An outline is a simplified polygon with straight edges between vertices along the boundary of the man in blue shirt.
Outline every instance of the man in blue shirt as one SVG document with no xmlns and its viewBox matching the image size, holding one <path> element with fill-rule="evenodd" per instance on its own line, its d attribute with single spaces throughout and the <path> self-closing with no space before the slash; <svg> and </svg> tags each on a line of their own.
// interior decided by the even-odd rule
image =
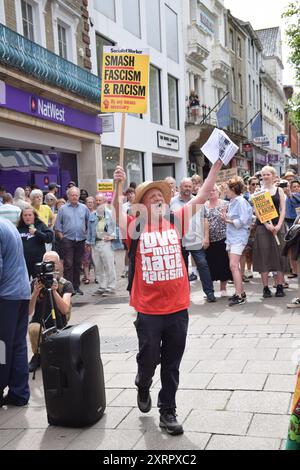
<svg viewBox="0 0 300 470">
<path fill-rule="evenodd" d="M 28 325 L 28 307 L 31 294 L 30 286 L 23 251 L 21 238 L 17 230 L 11 222 L 3 218 L 0 218 L 0 406 L 6 405 L 23 406 L 27 404 L 29 399 L 30 394 L 28 382 L 29 374 L 28 370 L 27 349 L 26 337 Z M 6 387 L 8 387 L 8 394 L 3 398 L 3 393 Z"/>
<path fill-rule="evenodd" d="M 62 246 L 64 257 L 64 278 L 71 282 L 73 285 L 75 293 L 82 295 L 84 294 L 80 289 L 80 270 L 83 258 L 85 243 L 87 236 L 87 230 L 90 213 L 86 205 L 79 203 L 80 190 L 76 187 L 72 187 L 67 190 L 68 202 L 59 209 L 55 225 L 55 229 L 57 238 L 62 240 Z"/>
</svg>

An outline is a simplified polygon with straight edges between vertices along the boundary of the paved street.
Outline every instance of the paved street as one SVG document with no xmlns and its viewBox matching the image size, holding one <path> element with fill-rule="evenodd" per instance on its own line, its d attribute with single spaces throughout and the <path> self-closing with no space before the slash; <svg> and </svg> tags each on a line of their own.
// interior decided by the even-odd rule
<svg viewBox="0 0 300 470">
<path fill-rule="evenodd" d="M 0 449 L 147 449 L 181 450 L 208 449 L 277 449 L 284 448 L 287 433 L 292 393 L 295 383 L 296 366 L 291 357 L 300 347 L 300 311 L 286 310 L 285 303 L 295 296 L 296 283 L 290 285 L 295 288 L 287 290 L 287 298 L 261 300 L 261 287 L 259 279 L 255 278 L 247 287 L 248 303 L 240 307 L 228 308 L 225 299 L 218 299 L 217 304 L 206 304 L 198 281 L 192 284 L 189 333 L 187 346 L 181 369 L 181 382 L 177 397 L 179 419 L 183 422 L 185 432 L 183 436 L 171 437 L 158 428 L 158 410 L 154 407 L 148 415 L 142 415 L 137 408 L 134 381 L 136 369 L 135 359 L 137 344 L 133 323 L 135 316 L 128 303 L 124 280 L 120 280 L 118 294 L 113 298 L 102 299 L 91 295 L 95 288 L 94 284 L 87 286 L 83 298 L 75 297 L 73 310 L 72 323 L 87 321 L 99 325 L 106 386 L 107 407 L 104 417 L 95 425 L 86 429 L 72 429 L 49 427 L 47 421 L 40 370 L 35 381 L 30 380 L 31 398 L 29 406 L 24 408 L 4 408 L 0 410 Z M 159 373 L 157 373 L 153 384 L 152 399 L 155 406 L 159 387 Z M 121 273 L 122 253 L 118 253 L 118 272 Z"/>
</svg>

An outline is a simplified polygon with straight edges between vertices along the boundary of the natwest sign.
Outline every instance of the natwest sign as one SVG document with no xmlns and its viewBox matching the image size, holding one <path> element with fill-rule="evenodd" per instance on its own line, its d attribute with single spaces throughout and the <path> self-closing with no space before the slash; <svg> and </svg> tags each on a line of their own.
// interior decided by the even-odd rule
<svg viewBox="0 0 300 470">
<path fill-rule="evenodd" d="M 0 81 L 0 91 L 2 90 L 0 97 L 0 107 L 1 107 L 29 115 L 41 119 L 54 122 L 57 124 L 79 129 L 92 133 L 101 134 L 102 131 L 100 118 L 94 114 L 90 114 L 49 100 L 36 95 L 32 95 L 26 91 L 19 89 Z"/>
<path fill-rule="evenodd" d="M 65 107 L 41 98 L 31 97 L 31 111 L 36 113 L 42 117 L 52 119 L 61 123 L 65 123 Z"/>
</svg>

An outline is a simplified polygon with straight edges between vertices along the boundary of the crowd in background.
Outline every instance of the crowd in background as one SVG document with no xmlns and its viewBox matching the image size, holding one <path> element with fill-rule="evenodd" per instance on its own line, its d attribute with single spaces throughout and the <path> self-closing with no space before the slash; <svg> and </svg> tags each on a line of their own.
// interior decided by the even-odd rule
<svg viewBox="0 0 300 470">
<path fill-rule="evenodd" d="M 230 306 L 244 303 L 247 297 L 244 286 L 253 276 L 253 272 L 260 273 L 262 281 L 262 297 L 267 298 L 274 296 L 268 284 L 272 275 L 276 297 L 283 297 L 288 286 L 286 278 L 296 278 L 298 274 L 298 255 L 293 249 L 287 249 L 284 238 L 288 230 L 292 227 L 300 213 L 300 183 L 296 173 L 291 169 L 280 179 L 273 167 L 267 166 L 253 176 L 244 179 L 237 177 L 214 187 L 207 202 L 192 220 L 188 231 L 182 239 L 183 255 L 191 283 L 200 278 L 207 302 L 216 302 L 214 282 L 220 281 L 220 297 L 227 297 Z M 121 277 L 128 277 L 129 260 L 126 247 L 120 239 L 118 228 L 114 222 L 105 194 L 100 193 L 90 196 L 86 190 L 77 188 L 74 181 L 67 185 L 65 197 L 58 197 L 59 185 L 50 182 L 46 194 L 36 187 L 16 188 L 13 196 L 0 186 L 0 216 L 9 220 L 17 227 L 22 239 L 25 259 L 29 277 L 35 278 L 35 264 L 41 262 L 45 253 L 52 250 L 58 253 L 60 260 L 60 272 L 73 284 L 74 294 L 83 295 L 80 285 L 90 283 L 92 279 L 98 285 L 93 295 L 109 296 L 115 293 L 117 286 L 117 278 L 114 252 L 118 249 L 124 249 L 124 268 Z M 172 190 L 171 210 L 175 211 L 195 197 L 202 183 L 198 174 L 188 178 L 184 178 L 178 187 L 173 177 L 165 178 Z M 271 224 L 261 224 L 255 214 L 251 196 L 261 189 L 268 190 L 279 215 Z M 124 192 L 123 212 L 133 215 L 136 183 L 132 183 Z M 228 298 L 227 287 L 228 283 L 233 284 L 235 289 L 234 295 Z M 291 306 L 300 306 L 299 294 L 292 302 Z"/>
</svg>

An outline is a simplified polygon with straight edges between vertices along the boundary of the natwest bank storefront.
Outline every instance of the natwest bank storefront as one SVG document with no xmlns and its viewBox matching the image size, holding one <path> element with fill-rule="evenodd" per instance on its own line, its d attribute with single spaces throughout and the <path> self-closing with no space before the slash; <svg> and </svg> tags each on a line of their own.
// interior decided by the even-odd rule
<svg viewBox="0 0 300 470">
<path fill-rule="evenodd" d="M 46 191 L 49 182 L 57 182 L 61 187 L 61 194 L 65 194 L 65 189 L 69 181 L 75 181 L 81 188 L 85 188 L 92 194 L 96 193 L 97 179 L 102 178 L 100 141 L 101 127 L 101 121 L 98 116 L 98 107 L 94 104 L 63 91 L 51 88 L 41 87 L 39 94 L 30 90 L 37 90 L 27 84 L 18 87 L 0 80 L 0 185 L 5 187 L 7 191 L 12 192 L 19 186 L 35 185 Z"/>
</svg>

